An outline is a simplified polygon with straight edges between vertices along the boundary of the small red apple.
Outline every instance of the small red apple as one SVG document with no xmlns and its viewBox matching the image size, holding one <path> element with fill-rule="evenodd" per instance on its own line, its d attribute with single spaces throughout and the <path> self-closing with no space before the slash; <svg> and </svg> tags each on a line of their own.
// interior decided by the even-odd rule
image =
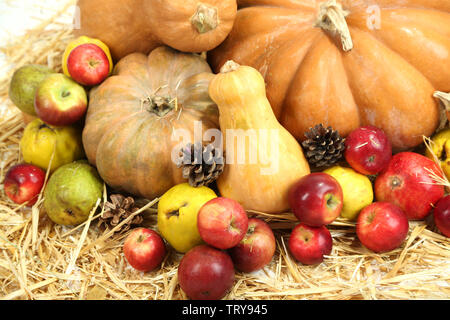
<svg viewBox="0 0 450 320">
<path fill-rule="evenodd" d="M 109 60 L 103 49 L 96 45 L 91 43 L 87 43 L 78 46 L 70 52 L 67 61 L 68 72 L 73 79 L 80 84 L 87 86 L 94 86 L 99 84 L 105 80 L 109 74 L 110 70 L 110 65 Z"/>
<path fill-rule="evenodd" d="M 392 146 L 387 136 L 382 129 L 372 126 L 365 126 L 357 129 L 350 133 L 345 140 L 345 144 L 346 148 L 344 154 L 346 160 L 354 170 L 365 175 L 373 175 L 377 174 L 386 168 L 392 156 Z"/>
<path fill-rule="evenodd" d="M 178 269 L 178 278 L 181 289 L 187 294 L 190 299 L 197 300 L 217 300 L 223 298 L 233 285 L 235 279 L 235 275 L 233 263 L 229 255 L 225 252 L 207 245 L 200 245 L 192 249 L 185 254 L 180 263 Z"/>
<path fill-rule="evenodd" d="M 386 169 L 377 176 L 375 183 L 375 194 L 377 201 L 393 203 L 402 209 L 410 220 L 420 220 L 425 218 L 431 211 L 433 205 L 444 196 L 444 186 L 436 184 L 435 180 L 431 176 L 432 173 L 443 178 L 443 173 L 435 162 L 425 156 L 411 152 L 402 152 L 393 156 Z"/>
<path fill-rule="evenodd" d="M 343 203 L 343 192 L 341 186 L 335 178 L 328 174 L 321 172 L 317 172 L 305 176 L 292 186 L 289 192 L 289 202 L 294 214 L 300 222 L 312 226 L 317 226 L 327 225 L 334 221 L 341 214 Z"/>
<path fill-rule="evenodd" d="M 37 90 L 35 98 L 35 109 L 38 116 L 41 120 L 50 125 L 57 126 L 65 126 L 73 124 L 82 118 L 86 112 L 87 108 L 87 95 L 85 89 L 80 85 L 68 77 L 62 74 L 52 74 L 45 78 L 41 83 Z"/>
<path fill-rule="evenodd" d="M 160 235 L 156 232 L 150 229 L 142 228 L 135 228 L 126 238 L 123 248 L 124 255 L 129 264 L 135 269 L 144 272 L 151 271 L 161 264 L 166 254 L 166 247 Z"/>
<path fill-rule="evenodd" d="M 31 206 L 35 204 L 42 189 L 45 181 L 45 171 L 38 167 L 27 163 L 23 163 L 14 166 L 9 169 L 5 177 L 4 184 L 4 189 L 7 196 L 13 201 L 18 204 L 27 203 L 27 206 Z"/>
<path fill-rule="evenodd" d="M 434 210 L 433 214 L 435 223 L 440 232 L 447 237 L 450 237 L 450 195 L 448 195 L 438 201 Z"/>
<path fill-rule="evenodd" d="M 262 220 L 255 218 L 251 218 L 248 222 L 248 230 L 244 237 L 238 245 L 230 249 L 229 252 L 235 267 L 242 272 L 252 272 L 261 269 L 271 261 L 274 255 L 276 248 L 276 243 L 274 235 L 268 224 Z"/>
<path fill-rule="evenodd" d="M 360 241 L 364 246 L 373 251 L 379 253 L 390 251 L 399 247 L 406 238 L 409 228 L 408 218 L 404 212 L 397 206 L 391 203 L 385 202 L 375 202 L 362 210 L 359 215 L 357 220 L 356 229 L 357 235 Z"/>
<path fill-rule="evenodd" d="M 228 249 L 237 245 L 243 239 L 248 228 L 248 218 L 245 210 L 237 201 L 227 198 L 219 197 L 211 200 L 205 203 L 199 211 L 197 219 L 197 225 L 199 233 L 203 240 L 208 244 L 219 249 Z"/>
<path fill-rule="evenodd" d="M 290 236 L 288 243 L 289 250 L 295 258 L 297 260 L 303 264 L 307 265 L 320 264 L 324 259 L 324 255 L 329 255 L 332 250 L 332 238 L 328 229 L 324 226 L 316 227 L 312 227 L 302 223 L 299 223 L 293 230 Z"/>
</svg>

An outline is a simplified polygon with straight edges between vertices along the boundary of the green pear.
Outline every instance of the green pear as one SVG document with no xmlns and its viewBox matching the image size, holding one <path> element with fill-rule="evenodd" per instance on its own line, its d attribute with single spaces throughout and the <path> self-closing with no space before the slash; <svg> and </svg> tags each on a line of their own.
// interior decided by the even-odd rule
<svg viewBox="0 0 450 320">
<path fill-rule="evenodd" d="M 50 74 L 55 73 L 53 70 L 41 65 L 25 65 L 14 72 L 9 89 L 9 96 L 12 102 L 23 112 L 30 115 L 36 116 L 34 105 L 34 102 L 36 91 L 42 81 Z"/>
<path fill-rule="evenodd" d="M 97 200 L 102 198 L 103 190 L 103 182 L 95 168 L 88 164 L 87 160 L 80 160 L 62 166 L 56 170 L 50 178 L 44 192 L 44 207 L 50 219 L 57 224 L 69 226 L 74 226 L 85 222 L 96 204 Z"/>
</svg>

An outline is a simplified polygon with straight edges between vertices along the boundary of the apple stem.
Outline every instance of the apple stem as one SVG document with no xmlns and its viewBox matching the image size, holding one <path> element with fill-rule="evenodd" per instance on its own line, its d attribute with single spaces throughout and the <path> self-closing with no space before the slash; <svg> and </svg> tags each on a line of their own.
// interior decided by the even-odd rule
<svg viewBox="0 0 450 320">
<path fill-rule="evenodd" d="M 391 185 L 392 189 L 394 189 L 400 186 L 401 184 L 401 182 L 399 178 L 395 177 L 394 176 L 391 180 Z"/>
<path fill-rule="evenodd" d="M 5 186 L 5 191 L 7 191 L 9 193 L 16 195 L 18 194 L 19 188 L 18 184 L 14 183 L 10 185 L 6 187 Z"/>
<path fill-rule="evenodd" d="M 338 205 L 338 200 L 337 202 L 333 195 L 329 194 L 330 195 L 327 195 L 326 203 L 328 208 L 333 209 Z"/>
<path fill-rule="evenodd" d="M 250 236 L 255 232 L 255 227 L 256 226 L 252 225 L 248 227 L 247 234 L 245 235 Z"/>
</svg>

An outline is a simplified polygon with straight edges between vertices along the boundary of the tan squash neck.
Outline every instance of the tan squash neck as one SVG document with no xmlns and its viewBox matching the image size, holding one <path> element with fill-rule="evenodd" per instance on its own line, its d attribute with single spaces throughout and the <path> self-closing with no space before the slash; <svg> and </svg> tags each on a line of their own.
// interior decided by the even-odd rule
<svg viewBox="0 0 450 320">
<path fill-rule="evenodd" d="M 211 31 L 217 28 L 219 24 L 218 13 L 218 9 L 215 7 L 213 7 L 199 2 L 196 13 L 191 17 L 191 22 L 194 28 L 201 34 Z"/>
<path fill-rule="evenodd" d="M 347 52 L 353 49 L 353 42 L 350 33 L 346 18 L 349 14 L 349 12 L 343 9 L 342 5 L 334 0 L 328 0 L 320 5 L 320 9 L 318 17 L 316 23 L 316 27 L 319 27 L 333 35 L 337 33 L 340 37 L 342 45 L 342 49 Z"/>
</svg>

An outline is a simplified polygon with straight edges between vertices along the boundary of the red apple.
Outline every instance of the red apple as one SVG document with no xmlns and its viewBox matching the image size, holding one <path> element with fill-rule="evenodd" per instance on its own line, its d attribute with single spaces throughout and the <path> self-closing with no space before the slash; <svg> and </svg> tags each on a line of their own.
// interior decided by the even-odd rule
<svg viewBox="0 0 450 320">
<path fill-rule="evenodd" d="M 152 230 L 144 228 L 136 228 L 128 235 L 123 246 L 123 250 L 125 257 L 128 262 L 134 269 L 145 272 L 153 270 L 161 264 L 166 254 L 166 247 L 160 235 L 156 232 Z"/>
<path fill-rule="evenodd" d="M 346 148 L 344 154 L 346 160 L 354 170 L 365 175 L 373 175 L 377 174 L 386 168 L 392 156 L 392 146 L 387 136 L 382 129 L 372 126 L 365 126 L 357 129 L 350 133 L 345 140 L 345 144 Z"/>
<path fill-rule="evenodd" d="M 109 74 L 110 70 L 110 65 L 109 60 L 103 49 L 96 45 L 91 43 L 86 43 L 79 46 L 72 50 L 67 60 L 67 67 L 70 75 L 77 83 L 87 86 L 94 86 L 99 84 L 105 80 Z"/>
<path fill-rule="evenodd" d="M 450 237 L 450 195 L 448 195 L 438 201 L 434 210 L 433 214 L 435 223 L 440 232 L 447 237 Z"/>
<path fill-rule="evenodd" d="M 357 235 L 360 241 L 364 246 L 373 251 L 379 253 L 390 251 L 399 247 L 406 238 L 409 228 L 408 218 L 404 212 L 396 205 L 386 202 L 375 202 L 363 209 L 360 213 L 357 220 L 356 229 Z"/>
<path fill-rule="evenodd" d="M 244 237 L 238 245 L 230 249 L 229 252 L 235 267 L 242 272 L 252 272 L 261 269 L 271 261 L 274 255 L 276 247 L 276 243 L 274 235 L 268 224 L 262 220 L 254 218 L 248 220 L 248 230 Z"/>
<path fill-rule="evenodd" d="M 243 239 L 248 228 L 248 218 L 245 210 L 237 201 L 227 198 L 219 197 L 211 200 L 204 204 L 199 211 L 197 219 L 197 225 L 199 233 L 203 240 L 208 244 L 219 249 L 228 249 L 234 247 Z"/>
<path fill-rule="evenodd" d="M 334 221 L 340 215 L 343 204 L 343 192 L 341 187 L 337 180 L 329 174 L 319 172 L 307 175 L 302 178 L 292 186 L 289 192 L 289 202 L 294 214 L 300 222 L 312 226 L 317 226 L 327 225 Z"/>
<path fill-rule="evenodd" d="M 289 239 L 288 246 L 290 251 L 295 258 L 297 260 L 303 264 L 308 265 L 318 264 L 322 262 L 324 258 L 324 255 L 329 255 L 332 250 L 332 238 L 328 229 L 324 226 L 316 227 L 312 227 L 302 223 L 299 223 L 293 230 Z"/>
<path fill-rule="evenodd" d="M 41 120 L 50 125 L 57 126 L 65 126 L 73 124 L 82 118 L 86 112 L 87 108 L 87 95 L 85 89 L 80 85 L 68 77 L 62 74 L 52 74 L 45 78 L 41 83 L 37 90 L 35 98 L 35 109 L 38 116 Z"/>
<path fill-rule="evenodd" d="M 403 152 L 395 155 L 389 163 L 387 168 L 379 174 L 375 182 L 375 194 L 377 201 L 393 203 L 402 209 L 410 220 L 420 220 L 425 218 L 431 211 L 433 205 L 444 196 L 444 186 L 436 184 L 435 180 L 431 176 L 432 173 L 443 178 L 443 173 L 435 162 L 428 158 L 419 154 L 411 152 Z"/>
<path fill-rule="evenodd" d="M 45 181 L 45 172 L 40 168 L 30 164 L 23 163 L 14 166 L 9 169 L 5 177 L 4 184 L 4 189 L 7 196 L 13 201 L 18 204 L 27 203 L 28 207 L 35 204 L 42 189 Z"/>
<path fill-rule="evenodd" d="M 233 263 L 229 255 L 225 252 L 207 245 L 200 245 L 192 249 L 185 254 L 180 263 L 178 269 L 178 278 L 181 289 L 187 294 L 190 299 L 197 300 L 217 300 L 224 297 L 234 284 L 235 276 Z"/>
</svg>

